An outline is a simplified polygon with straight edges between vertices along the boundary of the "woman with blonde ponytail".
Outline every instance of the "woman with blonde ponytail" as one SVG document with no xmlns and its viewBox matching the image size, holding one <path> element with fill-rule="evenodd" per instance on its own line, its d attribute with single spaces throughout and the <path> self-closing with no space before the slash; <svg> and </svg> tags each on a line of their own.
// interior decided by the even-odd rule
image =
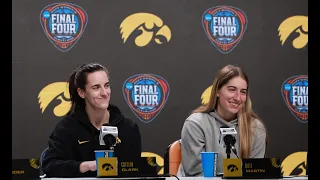
<svg viewBox="0 0 320 180">
<path fill-rule="evenodd" d="M 217 173 L 223 173 L 223 159 L 227 158 L 226 149 L 219 142 L 219 137 L 220 127 L 227 126 L 236 129 L 237 133 L 235 147 L 238 154 L 231 153 L 230 158 L 265 158 L 268 141 L 267 131 L 265 126 L 261 119 L 252 111 L 252 103 L 249 96 L 249 79 L 245 72 L 239 67 L 228 65 L 219 70 L 213 83 L 209 102 L 198 107 L 192 113 L 186 120 L 182 128 L 181 137 L 182 161 L 179 167 L 178 176 L 203 176 L 200 152 L 218 152 Z"/>
</svg>

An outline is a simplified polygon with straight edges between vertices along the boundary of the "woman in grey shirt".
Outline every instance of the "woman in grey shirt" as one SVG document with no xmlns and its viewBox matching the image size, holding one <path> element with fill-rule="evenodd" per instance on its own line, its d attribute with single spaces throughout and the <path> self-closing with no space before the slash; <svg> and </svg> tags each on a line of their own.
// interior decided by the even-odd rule
<svg viewBox="0 0 320 180">
<path fill-rule="evenodd" d="M 252 110 L 252 104 L 249 95 L 249 81 L 247 75 L 240 67 L 236 67 L 231 65 L 228 65 L 219 70 L 213 83 L 209 102 L 195 109 L 191 115 L 186 120 L 182 128 L 181 137 L 182 161 L 178 170 L 178 176 L 203 176 L 200 152 L 218 152 L 217 173 L 223 173 L 223 159 L 227 158 L 226 149 L 218 142 L 219 138 L 220 128 L 224 126 L 235 128 L 237 132 L 235 147 L 238 154 L 231 153 L 230 158 L 262 158 L 265 156 L 268 140 L 266 128 L 262 121 Z"/>
</svg>

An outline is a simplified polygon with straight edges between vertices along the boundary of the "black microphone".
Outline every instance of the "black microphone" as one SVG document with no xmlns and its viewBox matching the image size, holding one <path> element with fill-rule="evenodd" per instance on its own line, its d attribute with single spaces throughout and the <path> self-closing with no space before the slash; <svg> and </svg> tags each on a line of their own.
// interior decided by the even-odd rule
<svg viewBox="0 0 320 180">
<path fill-rule="evenodd" d="M 224 145 L 222 146 L 226 147 L 227 158 L 231 158 L 230 157 L 231 150 L 230 152 L 231 149 L 235 155 L 239 158 L 237 154 L 236 147 L 235 149 L 235 144 L 236 140 L 235 137 L 237 134 L 235 128 L 231 128 L 227 126 L 222 126 L 221 128 L 220 126 L 220 131 L 219 144 Z"/>
<path fill-rule="evenodd" d="M 112 135 L 111 134 L 107 134 L 103 137 L 103 141 L 104 141 L 106 146 L 109 147 L 110 147 L 114 146 L 116 142 L 116 138 Z"/>
<path fill-rule="evenodd" d="M 100 130 L 99 140 L 100 144 L 101 145 L 105 145 L 110 148 L 114 148 L 112 147 L 116 146 L 116 140 L 118 136 L 118 130 L 116 126 L 111 126 L 108 124 L 103 124 Z"/>
<path fill-rule="evenodd" d="M 235 143 L 236 141 L 235 137 L 229 134 L 225 136 L 224 137 L 224 141 L 225 143 L 230 145 L 231 146 L 231 150 L 233 151 L 236 156 L 237 156 L 237 152 L 235 147 Z"/>
</svg>

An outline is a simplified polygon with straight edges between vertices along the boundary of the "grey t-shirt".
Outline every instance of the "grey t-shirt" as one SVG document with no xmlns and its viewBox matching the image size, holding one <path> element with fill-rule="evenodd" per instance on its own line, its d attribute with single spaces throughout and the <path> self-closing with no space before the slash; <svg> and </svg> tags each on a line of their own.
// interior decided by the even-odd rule
<svg viewBox="0 0 320 180">
<path fill-rule="evenodd" d="M 219 144 L 219 139 L 220 127 L 225 126 L 231 127 L 235 128 L 238 133 L 238 120 L 236 119 L 228 122 L 222 119 L 215 111 L 208 113 L 194 113 L 187 118 L 183 126 L 181 134 L 181 141 L 182 161 L 179 167 L 178 171 L 177 176 L 203 176 L 202 168 L 202 164 L 200 152 L 218 152 L 217 173 L 223 173 L 223 159 L 227 158 L 226 148 Z M 251 158 L 263 158 L 265 154 L 266 144 L 266 132 L 263 124 L 258 120 L 254 119 L 251 124 L 253 135 L 251 152 L 249 156 Z M 236 139 L 235 147 L 238 153 L 239 158 L 240 157 L 239 142 L 239 137 L 237 134 Z M 238 158 L 233 152 L 230 154 L 230 158 Z"/>
</svg>

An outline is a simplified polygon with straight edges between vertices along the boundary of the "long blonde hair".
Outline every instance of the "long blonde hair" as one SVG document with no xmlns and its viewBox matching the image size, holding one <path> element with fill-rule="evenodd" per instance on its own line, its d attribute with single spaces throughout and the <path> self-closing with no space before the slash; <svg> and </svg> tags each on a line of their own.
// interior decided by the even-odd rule
<svg viewBox="0 0 320 180">
<path fill-rule="evenodd" d="M 244 71 L 239 67 L 231 65 L 227 65 L 219 70 L 213 83 L 210 98 L 208 103 L 202 105 L 195 109 L 192 113 L 209 113 L 213 110 L 217 108 L 218 102 L 217 92 L 223 86 L 228 83 L 228 81 L 235 77 L 239 76 L 244 79 L 247 83 L 247 95 L 245 105 L 241 108 L 237 114 L 239 130 L 240 143 L 240 156 L 243 158 L 249 158 L 251 150 L 252 135 L 251 124 L 253 119 L 257 119 L 263 123 L 264 127 L 266 127 L 262 121 L 258 116 L 252 109 L 252 103 L 249 94 L 249 81 L 248 77 Z M 266 143 L 268 144 L 268 137 L 267 135 Z"/>
</svg>

